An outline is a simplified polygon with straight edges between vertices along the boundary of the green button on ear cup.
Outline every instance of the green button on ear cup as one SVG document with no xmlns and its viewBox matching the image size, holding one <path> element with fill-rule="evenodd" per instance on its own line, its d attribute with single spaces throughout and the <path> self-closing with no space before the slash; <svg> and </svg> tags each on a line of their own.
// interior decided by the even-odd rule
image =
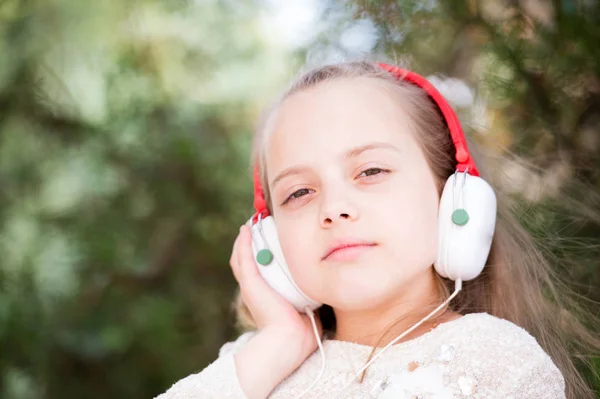
<svg viewBox="0 0 600 399">
<path fill-rule="evenodd" d="M 257 262 L 262 265 L 265 266 L 269 265 L 272 261 L 273 259 L 273 255 L 271 251 L 267 249 L 262 249 L 257 253 L 256 258 Z"/>
<path fill-rule="evenodd" d="M 453 212 L 452 216 L 452 220 L 454 224 L 461 226 L 465 225 L 469 220 L 469 216 L 466 210 L 464 209 L 458 209 Z"/>
</svg>

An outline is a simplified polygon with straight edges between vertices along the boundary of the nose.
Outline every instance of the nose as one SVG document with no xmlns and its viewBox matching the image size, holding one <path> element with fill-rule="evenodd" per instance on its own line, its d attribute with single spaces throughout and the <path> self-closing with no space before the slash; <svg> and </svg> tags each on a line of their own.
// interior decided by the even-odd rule
<svg viewBox="0 0 600 399">
<path fill-rule="evenodd" d="M 320 219 L 321 227 L 328 228 L 344 221 L 348 222 L 358 219 L 358 208 L 347 200 L 342 198 L 338 198 L 327 201 L 322 205 Z"/>
</svg>

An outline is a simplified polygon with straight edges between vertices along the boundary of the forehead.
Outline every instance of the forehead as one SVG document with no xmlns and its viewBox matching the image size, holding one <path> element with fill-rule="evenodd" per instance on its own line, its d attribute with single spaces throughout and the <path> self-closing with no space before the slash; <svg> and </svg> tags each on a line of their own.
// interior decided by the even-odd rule
<svg viewBox="0 0 600 399">
<path fill-rule="evenodd" d="M 286 99 L 281 106 L 271 127 L 271 136 L 268 140 L 267 151 L 267 169 L 271 172 L 276 169 L 298 164 L 305 164 L 323 157 L 335 157 L 342 154 L 348 149 L 375 141 L 392 143 L 400 149 L 413 144 L 411 121 L 401 98 L 393 93 L 392 84 L 372 78 L 342 78 L 320 84 L 314 87 L 294 94 Z"/>
</svg>

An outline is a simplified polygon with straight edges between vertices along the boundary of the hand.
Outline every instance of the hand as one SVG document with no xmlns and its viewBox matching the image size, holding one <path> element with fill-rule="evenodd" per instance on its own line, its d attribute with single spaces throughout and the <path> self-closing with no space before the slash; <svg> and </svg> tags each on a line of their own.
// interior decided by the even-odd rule
<svg viewBox="0 0 600 399">
<path fill-rule="evenodd" d="M 236 356 L 236 367 L 241 386 L 249 398 L 259 398 L 266 397 L 270 391 L 297 368 L 309 356 L 316 350 L 317 344 L 310 319 L 307 315 L 301 314 L 288 302 L 268 285 L 259 272 L 254 260 L 251 245 L 251 232 L 249 226 L 243 225 L 235 241 L 230 262 L 234 275 L 240 286 L 240 292 L 243 300 L 253 317 L 259 331 Z M 320 335 L 322 330 L 317 316 L 317 324 Z"/>
<path fill-rule="evenodd" d="M 305 314 L 299 312 L 286 300 L 269 286 L 260 274 L 255 262 L 251 246 L 251 232 L 249 226 L 243 225 L 238 236 L 235 241 L 230 262 L 234 275 L 240 286 L 240 292 L 243 300 L 250 312 L 259 330 L 276 328 L 291 332 L 301 333 L 308 336 L 307 349 L 315 350 L 316 344 L 310 320 Z"/>
</svg>

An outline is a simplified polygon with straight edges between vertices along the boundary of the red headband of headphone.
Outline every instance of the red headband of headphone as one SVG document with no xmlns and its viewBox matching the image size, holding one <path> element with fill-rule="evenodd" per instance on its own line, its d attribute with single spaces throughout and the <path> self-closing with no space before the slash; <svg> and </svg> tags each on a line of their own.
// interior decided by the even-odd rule
<svg viewBox="0 0 600 399">
<path fill-rule="evenodd" d="M 457 171 L 464 172 L 468 169 L 468 174 L 479 177 L 479 173 L 469 152 L 465 136 L 459 121 L 455 113 L 446 100 L 432 84 L 423 77 L 413 72 L 394 66 L 378 62 L 378 66 L 394 75 L 397 79 L 409 82 L 421 88 L 427 93 L 437 106 L 442 113 L 452 138 L 456 151 Z M 260 171 L 257 163 L 254 169 L 254 206 L 256 213 L 253 217 L 254 224 L 258 219 L 259 215 L 263 218 L 269 216 L 269 213 L 260 181 Z"/>
</svg>

